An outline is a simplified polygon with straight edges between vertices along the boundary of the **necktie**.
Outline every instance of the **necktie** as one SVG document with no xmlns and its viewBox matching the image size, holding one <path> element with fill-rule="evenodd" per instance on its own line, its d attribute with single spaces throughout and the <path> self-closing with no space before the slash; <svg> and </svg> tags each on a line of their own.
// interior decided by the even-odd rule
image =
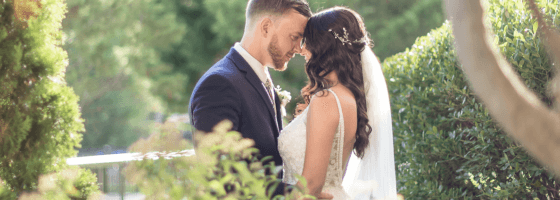
<svg viewBox="0 0 560 200">
<path fill-rule="evenodd" d="M 276 106 L 275 104 L 273 92 L 274 90 L 272 85 L 270 79 L 267 79 L 265 83 L 265 86 L 267 90 L 268 95 L 269 95 L 271 102 L 272 103 L 275 114 L 275 119 L 276 117 Z"/>
</svg>

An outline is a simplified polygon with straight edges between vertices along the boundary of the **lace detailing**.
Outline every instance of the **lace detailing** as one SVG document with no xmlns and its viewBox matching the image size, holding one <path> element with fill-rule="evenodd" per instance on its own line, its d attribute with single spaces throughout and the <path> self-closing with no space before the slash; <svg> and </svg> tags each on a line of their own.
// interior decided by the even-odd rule
<svg viewBox="0 0 560 200">
<path fill-rule="evenodd" d="M 306 130 L 308 106 L 302 113 L 283 129 L 278 139 L 278 148 L 283 160 L 283 165 L 284 177 L 283 182 L 294 185 L 298 182 L 294 175 L 295 174 L 301 175 L 303 171 L 303 167 L 304 163 L 306 146 Z M 348 197 L 341 186 L 344 173 L 344 167 L 346 164 L 343 160 L 344 128 L 344 120 L 341 105 L 338 97 L 331 89 L 327 90 L 335 96 L 340 116 L 339 120 L 339 124 L 337 128 L 333 143 L 326 176 L 326 181 L 323 190 L 333 194 L 335 200 L 344 199 Z"/>
<path fill-rule="evenodd" d="M 278 149 L 281 156 L 283 160 L 283 170 L 284 174 L 283 178 L 283 182 L 293 185 L 297 183 L 297 180 L 293 174 L 302 174 L 305 155 L 306 145 L 306 133 L 307 113 L 309 106 L 305 110 L 283 129 L 280 134 L 278 140 Z"/>
<path fill-rule="evenodd" d="M 330 89 L 327 90 L 332 93 L 336 99 L 340 117 L 339 118 L 339 124 L 337 129 L 337 133 L 334 138 L 331 154 L 329 162 L 329 166 L 327 171 L 327 175 L 326 182 L 324 187 L 337 186 L 341 185 L 344 171 L 343 166 L 343 154 L 344 132 L 344 120 L 341 105 L 339 100 L 336 94 Z"/>
</svg>

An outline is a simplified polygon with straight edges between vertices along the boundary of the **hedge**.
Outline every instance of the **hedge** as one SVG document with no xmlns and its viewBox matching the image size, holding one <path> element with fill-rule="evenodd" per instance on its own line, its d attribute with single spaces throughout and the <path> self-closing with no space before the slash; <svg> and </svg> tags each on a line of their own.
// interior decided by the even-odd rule
<svg viewBox="0 0 560 200">
<path fill-rule="evenodd" d="M 442 27 L 431 31 L 427 36 L 420 37 L 410 49 L 386 59 L 383 64 L 390 94 L 392 108 L 398 191 L 408 199 L 455 199 L 464 197 L 489 199 L 526 198 L 559 198 L 560 186 L 556 180 L 523 149 L 505 133 L 492 119 L 487 110 L 470 90 L 466 79 L 462 73 L 454 48 L 450 22 L 445 22 Z M 495 35 L 494 43 L 513 65 L 530 89 L 539 94 L 542 100 L 551 106 L 552 99 L 547 96 L 547 86 L 551 78 L 551 63 L 542 43 L 538 38 L 536 21 L 522 1 L 488 0 L 487 18 Z M 539 4 L 546 16 L 552 19 L 558 27 L 558 13 L 560 2 L 541 0 Z"/>
</svg>

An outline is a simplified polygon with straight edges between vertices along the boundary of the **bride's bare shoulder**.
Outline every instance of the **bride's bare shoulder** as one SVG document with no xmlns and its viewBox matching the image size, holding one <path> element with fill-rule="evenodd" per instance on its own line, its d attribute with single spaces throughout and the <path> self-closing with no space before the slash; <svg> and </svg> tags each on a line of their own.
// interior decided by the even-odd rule
<svg viewBox="0 0 560 200">
<path fill-rule="evenodd" d="M 333 109 L 333 105 L 336 111 L 337 109 L 337 103 L 335 97 L 326 90 L 325 90 L 317 92 L 312 98 L 309 104 L 310 113 L 313 110 L 323 109 L 327 109 L 329 110 Z"/>
<path fill-rule="evenodd" d="M 338 114 L 339 112 L 336 98 L 338 98 L 342 109 L 345 114 L 349 114 L 348 111 L 352 112 L 353 110 L 355 113 L 356 105 L 356 101 L 354 96 L 352 92 L 347 88 L 343 86 L 335 86 L 329 89 L 336 94 L 334 95 L 327 90 L 320 91 L 315 94 L 311 100 L 309 107 L 309 113 L 320 113 L 329 114 L 328 118 L 338 119 Z"/>
<path fill-rule="evenodd" d="M 326 90 L 315 93 L 308 106 L 308 123 L 314 121 L 321 122 L 320 124 L 331 122 L 337 124 L 339 117 L 337 102 L 333 94 L 330 93 Z"/>
<path fill-rule="evenodd" d="M 341 105 L 343 108 L 347 107 L 349 108 L 356 107 L 356 100 L 351 90 L 346 87 L 342 85 L 337 85 L 333 87 L 332 86 L 331 90 L 336 93 L 336 94 L 340 101 Z"/>
</svg>

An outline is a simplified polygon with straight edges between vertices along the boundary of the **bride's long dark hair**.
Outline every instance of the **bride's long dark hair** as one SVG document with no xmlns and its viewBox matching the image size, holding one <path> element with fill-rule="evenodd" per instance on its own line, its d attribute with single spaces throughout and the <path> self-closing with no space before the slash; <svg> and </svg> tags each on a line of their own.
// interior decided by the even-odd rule
<svg viewBox="0 0 560 200">
<path fill-rule="evenodd" d="M 356 100 L 357 104 L 358 123 L 354 148 L 355 152 L 358 157 L 362 158 L 365 150 L 369 142 L 369 136 L 372 131 L 367 114 L 366 102 L 364 90 L 364 85 L 361 61 L 361 53 L 364 48 L 372 48 L 372 43 L 366 30 L 361 16 L 354 11 L 345 7 L 338 6 L 319 12 L 310 18 L 304 31 L 302 45 L 304 42 L 312 57 L 307 61 L 305 69 L 309 80 L 306 86 L 301 90 L 301 94 L 306 104 L 309 104 L 312 96 L 318 92 L 333 86 L 333 84 L 324 78 L 328 74 L 333 71 L 337 74 L 339 83 L 348 88 L 353 94 Z M 299 105 L 295 112 L 298 113 L 305 107 Z M 351 43 L 343 42 L 334 36 L 336 35 L 343 40 L 347 39 Z M 352 42 L 356 40 L 360 40 L 357 42 Z"/>
</svg>

